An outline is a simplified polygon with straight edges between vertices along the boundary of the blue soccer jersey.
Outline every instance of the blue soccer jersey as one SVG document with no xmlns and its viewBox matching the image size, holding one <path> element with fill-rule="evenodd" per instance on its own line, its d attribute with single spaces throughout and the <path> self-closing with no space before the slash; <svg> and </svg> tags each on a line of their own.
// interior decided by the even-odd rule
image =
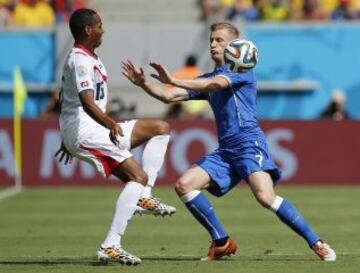
<svg viewBox="0 0 360 273">
<path fill-rule="evenodd" d="M 212 153 L 197 161 L 197 164 L 206 171 L 218 186 L 208 190 L 218 196 L 223 195 L 241 180 L 247 180 L 250 174 L 257 171 L 266 171 L 270 173 L 275 183 L 280 177 L 280 172 L 276 166 L 268 149 L 264 134 L 258 123 L 257 117 L 256 100 L 257 94 L 255 74 L 252 70 L 245 73 L 234 73 L 229 71 L 225 64 L 212 72 L 200 76 L 200 78 L 211 78 L 217 76 L 225 77 L 229 82 L 229 88 L 222 90 L 204 93 L 188 90 L 189 100 L 207 100 L 213 110 L 216 121 L 219 143 L 219 149 Z"/>
<path fill-rule="evenodd" d="M 252 70 L 246 73 L 233 73 L 229 71 L 226 65 L 224 65 L 210 73 L 204 75 L 200 77 L 209 78 L 217 76 L 223 76 L 229 81 L 230 87 L 225 90 L 204 93 L 188 90 L 189 98 L 191 100 L 208 100 L 214 113 L 216 121 L 220 147 L 229 147 L 238 145 L 241 141 L 252 139 L 257 139 L 263 137 L 263 133 L 259 126 L 257 118 L 256 101 L 257 92 L 256 85 L 256 79 Z"/>
</svg>

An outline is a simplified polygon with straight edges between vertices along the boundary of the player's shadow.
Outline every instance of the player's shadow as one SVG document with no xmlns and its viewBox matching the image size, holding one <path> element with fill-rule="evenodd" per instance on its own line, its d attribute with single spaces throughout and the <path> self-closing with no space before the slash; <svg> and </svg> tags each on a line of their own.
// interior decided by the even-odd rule
<svg viewBox="0 0 360 273">
<path fill-rule="evenodd" d="M 144 261 L 199 261 L 201 257 L 193 256 L 143 256 L 140 258 Z"/>
<path fill-rule="evenodd" d="M 62 258 L 40 259 L 27 259 L 5 260 L 0 260 L 0 265 L 15 265 L 13 266 L 22 265 L 41 265 L 45 266 L 58 265 L 77 265 L 100 266 L 104 266 L 104 264 L 98 261 L 96 261 L 96 257 L 87 257 L 81 258 L 77 257 L 72 258 L 71 257 L 67 258 Z M 142 261 L 185 261 L 183 262 L 190 261 L 200 261 L 201 257 L 195 256 L 141 256 Z M 106 265 L 116 265 L 116 263 L 111 262 Z M 227 262 L 232 261 L 231 259 L 226 259 Z"/>
<path fill-rule="evenodd" d="M 76 264 L 81 265 L 79 264 L 86 265 L 95 265 L 95 261 L 94 263 L 95 258 L 91 257 L 82 258 L 76 257 L 78 258 L 62 258 L 40 259 L 29 259 L 23 258 L 25 259 L 7 260 L 0 260 L 0 265 L 15 265 L 13 266 L 20 265 L 41 265 L 45 266 L 58 265 Z"/>
<path fill-rule="evenodd" d="M 58 265 L 76 265 L 99 266 L 105 266 L 103 263 L 96 261 L 96 257 L 69 257 L 65 258 L 64 257 L 60 258 L 40 259 L 28 259 L 4 260 L 0 260 L 0 265 L 12 265 L 16 266 L 23 265 L 41 265 L 45 266 Z M 292 262 L 296 261 L 300 262 L 305 261 L 309 261 L 309 258 L 304 256 L 274 256 L 270 255 L 260 256 L 245 256 L 238 255 L 223 259 L 216 262 L 227 262 L 225 263 L 234 262 L 248 261 L 259 262 L 279 261 L 286 262 Z M 140 258 L 144 261 L 200 261 L 200 256 L 143 256 Z M 106 266 L 112 265 L 116 265 L 118 263 L 110 263 Z"/>
<path fill-rule="evenodd" d="M 276 260 L 277 261 L 289 262 L 300 261 L 309 261 L 308 257 L 295 256 L 291 256 L 271 257 L 266 255 L 264 256 L 245 256 L 238 255 L 230 257 L 225 257 L 215 262 L 227 262 L 225 263 L 234 262 L 248 261 L 259 262 L 267 262 Z M 201 262 L 201 257 L 197 256 L 145 256 L 147 257 L 142 257 L 140 258 L 144 261 L 197 261 Z M 314 260 L 318 260 L 316 259 L 314 258 Z"/>
</svg>

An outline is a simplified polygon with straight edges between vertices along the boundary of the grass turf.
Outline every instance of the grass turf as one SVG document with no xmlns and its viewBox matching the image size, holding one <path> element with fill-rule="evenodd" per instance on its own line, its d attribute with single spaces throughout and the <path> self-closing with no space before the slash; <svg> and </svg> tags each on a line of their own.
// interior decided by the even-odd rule
<svg viewBox="0 0 360 273">
<path fill-rule="evenodd" d="M 200 257 L 206 254 L 209 243 L 209 236 L 187 211 L 170 188 L 157 188 L 154 193 L 164 201 L 177 207 L 178 211 L 174 216 L 164 218 L 145 215 L 134 217 L 123 240 L 124 249 L 142 257 L 143 263 L 136 267 L 126 267 L 113 263 L 103 267 L 96 262 L 95 251 L 104 238 L 111 220 L 116 198 L 121 189 L 115 188 L 76 188 L 28 189 L 13 197 L 0 201 L 0 272 L 8 273 L 17 272 L 72 272 L 125 272 L 220 273 L 242 272 L 291 273 L 312 272 L 323 273 L 345 273 L 358 272 L 360 261 L 360 240 L 358 234 L 360 227 L 359 215 L 360 201 L 360 187 L 278 187 L 278 193 L 294 203 L 312 226 L 337 251 L 338 259 L 335 263 L 325 263 L 320 261 L 308 247 L 306 243 L 268 211 L 258 206 L 247 187 L 238 187 L 224 197 L 218 199 L 210 197 L 219 217 L 229 233 L 238 244 L 238 253 L 225 261 L 213 262 L 199 262 Z"/>
</svg>

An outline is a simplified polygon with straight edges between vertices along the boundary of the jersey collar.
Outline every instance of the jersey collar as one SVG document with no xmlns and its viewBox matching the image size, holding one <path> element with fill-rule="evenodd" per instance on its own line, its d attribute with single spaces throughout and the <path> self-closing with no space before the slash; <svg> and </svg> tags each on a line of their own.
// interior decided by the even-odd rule
<svg viewBox="0 0 360 273">
<path fill-rule="evenodd" d="M 220 68 L 215 68 L 214 72 L 217 73 L 219 73 L 227 70 L 227 65 L 225 64 L 219 67 Z"/>
<path fill-rule="evenodd" d="M 77 48 L 81 49 L 82 50 L 88 55 L 96 59 L 98 58 L 96 54 L 92 52 L 81 44 L 75 44 L 74 47 Z"/>
</svg>

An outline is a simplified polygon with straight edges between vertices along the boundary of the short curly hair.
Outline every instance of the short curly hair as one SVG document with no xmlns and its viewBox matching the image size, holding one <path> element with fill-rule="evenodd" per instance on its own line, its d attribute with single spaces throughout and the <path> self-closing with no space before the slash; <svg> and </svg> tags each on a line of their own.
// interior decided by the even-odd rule
<svg viewBox="0 0 360 273">
<path fill-rule="evenodd" d="M 69 21 L 69 26 L 72 34 L 75 40 L 76 41 L 77 41 L 81 40 L 84 36 L 84 31 L 86 26 L 92 26 L 94 23 L 95 15 L 97 14 L 95 10 L 83 8 L 75 11 L 72 14 Z"/>
</svg>

